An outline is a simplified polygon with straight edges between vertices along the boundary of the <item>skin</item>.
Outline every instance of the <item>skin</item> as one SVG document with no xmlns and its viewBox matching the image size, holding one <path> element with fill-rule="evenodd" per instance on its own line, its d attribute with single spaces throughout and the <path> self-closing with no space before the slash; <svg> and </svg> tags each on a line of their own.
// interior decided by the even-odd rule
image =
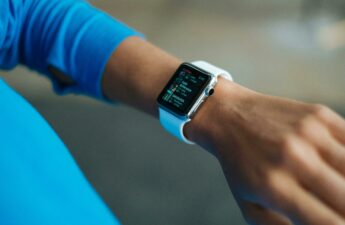
<svg viewBox="0 0 345 225">
<path fill-rule="evenodd" d="M 255 92 L 232 82 L 220 78 L 214 93 L 200 108 L 191 122 L 186 125 L 184 131 L 186 136 L 217 157 L 222 167 L 230 188 L 238 203 L 247 222 L 253 225 L 285 225 L 294 224 L 317 225 L 340 225 L 345 224 L 345 120 L 325 106 L 305 103 L 283 98 L 274 97 Z M 180 64 L 180 60 L 149 43 L 139 38 L 131 37 L 124 41 L 112 55 L 107 65 L 102 84 L 104 93 L 109 99 L 120 101 L 158 118 L 158 109 L 156 98 Z"/>
</svg>

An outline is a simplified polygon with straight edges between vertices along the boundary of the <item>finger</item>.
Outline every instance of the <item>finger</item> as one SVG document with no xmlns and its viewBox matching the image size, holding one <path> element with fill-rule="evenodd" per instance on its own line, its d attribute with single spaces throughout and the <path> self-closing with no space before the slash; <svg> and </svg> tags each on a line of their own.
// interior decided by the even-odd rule
<svg viewBox="0 0 345 225">
<path fill-rule="evenodd" d="M 336 169 L 344 176 L 345 176 L 345 147 L 340 144 L 340 143 L 333 139 L 331 139 L 330 141 L 329 139 L 327 146 L 321 146 L 320 151 L 322 156 L 325 160 L 326 161 Z"/>
<path fill-rule="evenodd" d="M 318 114 L 320 119 L 327 124 L 330 129 L 331 133 L 343 144 L 345 144 L 345 120 L 339 115 L 326 107 L 320 107 L 319 113 Z"/>
<path fill-rule="evenodd" d="M 289 186 L 289 191 L 286 191 L 280 196 L 282 200 L 278 206 L 277 210 L 281 210 L 281 213 L 289 217 L 293 224 L 314 225 L 345 224 L 345 220 L 325 204 L 323 203 L 296 183 L 297 184 L 290 184 L 284 183 Z"/>
<path fill-rule="evenodd" d="M 327 134 L 327 135 L 323 140 L 319 142 L 317 146 L 322 157 L 327 163 L 335 169 L 344 177 L 345 177 L 345 147 L 335 139 L 330 135 L 332 134 Z"/>
<path fill-rule="evenodd" d="M 345 215 L 345 201 L 343 200 L 345 195 L 345 180 L 343 176 L 338 172 L 330 166 L 323 161 L 322 158 L 313 153 L 315 152 L 314 147 L 305 142 L 301 140 L 296 139 L 294 143 L 297 150 L 305 151 L 310 153 L 310 158 L 301 158 L 295 157 L 293 162 L 291 162 L 292 167 L 294 171 L 298 178 L 298 180 L 302 186 L 306 188 L 311 193 L 308 195 L 313 195 L 315 199 L 314 202 L 318 201 L 318 205 L 323 206 L 323 210 L 325 213 L 327 209 L 340 218 L 340 215 Z M 309 201 L 313 200 L 309 196 Z"/>
<path fill-rule="evenodd" d="M 345 198 L 344 200 L 345 192 L 345 179 L 336 171 L 328 165 L 320 160 L 317 164 L 317 168 L 311 169 L 313 171 L 308 171 L 309 169 L 299 173 L 300 175 L 299 179 L 302 184 L 319 199 L 324 202 L 340 214 L 345 216 Z"/>
<path fill-rule="evenodd" d="M 322 157 L 327 162 L 344 176 L 345 176 L 345 146 L 340 143 L 332 134 L 329 129 L 320 122 L 316 120 L 312 120 L 314 121 L 309 121 L 307 129 L 301 130 L 301 134 L 317 148 Z"/>
<path fill-rule="evenodd" d="M 248 202 L 244 202 L 240 204 L 242 211 L 248 224 L 253 225 L 292 225 L 292 224 L 289 219 L 271 210 L 264 208 L 260 205 Z"/>
</svg>

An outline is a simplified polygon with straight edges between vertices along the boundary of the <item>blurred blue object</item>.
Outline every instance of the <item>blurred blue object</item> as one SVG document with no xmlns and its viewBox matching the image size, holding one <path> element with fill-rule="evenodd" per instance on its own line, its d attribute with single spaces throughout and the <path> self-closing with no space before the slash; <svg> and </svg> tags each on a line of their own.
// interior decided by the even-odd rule
<svg viewBox="0 0 345 225">
<path fill-rule="evenodd" d="M 1 106 L 0 115 L 1 120 L 0 135 L 0 224 L 5 225 L 35 225 L 90 224 L 115 225 L 119 224 L 110 211 L 85 178 L 65 146 L 52 129 L 27 101 L 9 87 L 4 81 L 0 79 L 0 102 Z"/>
</svg>

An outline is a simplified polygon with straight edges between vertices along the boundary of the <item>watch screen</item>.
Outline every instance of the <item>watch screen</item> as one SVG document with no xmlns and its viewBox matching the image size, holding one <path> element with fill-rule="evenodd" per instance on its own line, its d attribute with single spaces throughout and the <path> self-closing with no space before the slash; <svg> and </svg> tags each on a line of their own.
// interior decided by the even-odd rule
<svg viewBox="0 0 345 225">
<path fill-rule="evenodd" d="M 187 114 L 209 82 L 211 77 L 208 73 L 201 71 L 191 65 L 187 64 L 182 64 L 171 79 L 158 98 L 158 103 L 162 106 L 179 115 L 183 116 Z"/>
</svg>

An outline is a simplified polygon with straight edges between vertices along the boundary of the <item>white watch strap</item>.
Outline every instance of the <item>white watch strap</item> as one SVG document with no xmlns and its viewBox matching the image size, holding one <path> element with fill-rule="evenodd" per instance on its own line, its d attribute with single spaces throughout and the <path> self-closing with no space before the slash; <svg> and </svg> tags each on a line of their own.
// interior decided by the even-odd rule
<svg viewBox="0 0 345 225">
<path fill-rule="evenodd" d="M 212 74 L 217 77 L 220 76 L 224 77 L 224 78 L 229 80 L 232 81 L 233 79 L 231 75 L 226 71 L 211 64 L 204 61 L 195 61 L 190 64 L 192 64 Z"/>
<path fill-rule="evenodd" d="M 182 119 L 161 108 L 159 108 L 159 112 L 160 122 L 165 129 L 171 134 L 187 144 L 194 144 L 194 143 L 188 140 L 185 136 L 183 130 L 185 124 L 191 120 L 189 119 Z M 226 71 L 210 64 L 204 61 L 197 61 L 190 63 L 212 74 L 216 77 L 220 76 L 224 77 L 224 78 L 232 81 L 232 76 Z"/>
<path fill-rule="evenodd" d="M 161 108 L 159 108 L 159 113 L 160 121 L 163 127 L 171 134 L 179 139 L 184 142 L 188 144 L 194 144 L 194 143 L 188 140 L 184 135 L 183 131 L 184 125 L 190 120 L 183 120 L 181 119 Z"/>
</svg>

